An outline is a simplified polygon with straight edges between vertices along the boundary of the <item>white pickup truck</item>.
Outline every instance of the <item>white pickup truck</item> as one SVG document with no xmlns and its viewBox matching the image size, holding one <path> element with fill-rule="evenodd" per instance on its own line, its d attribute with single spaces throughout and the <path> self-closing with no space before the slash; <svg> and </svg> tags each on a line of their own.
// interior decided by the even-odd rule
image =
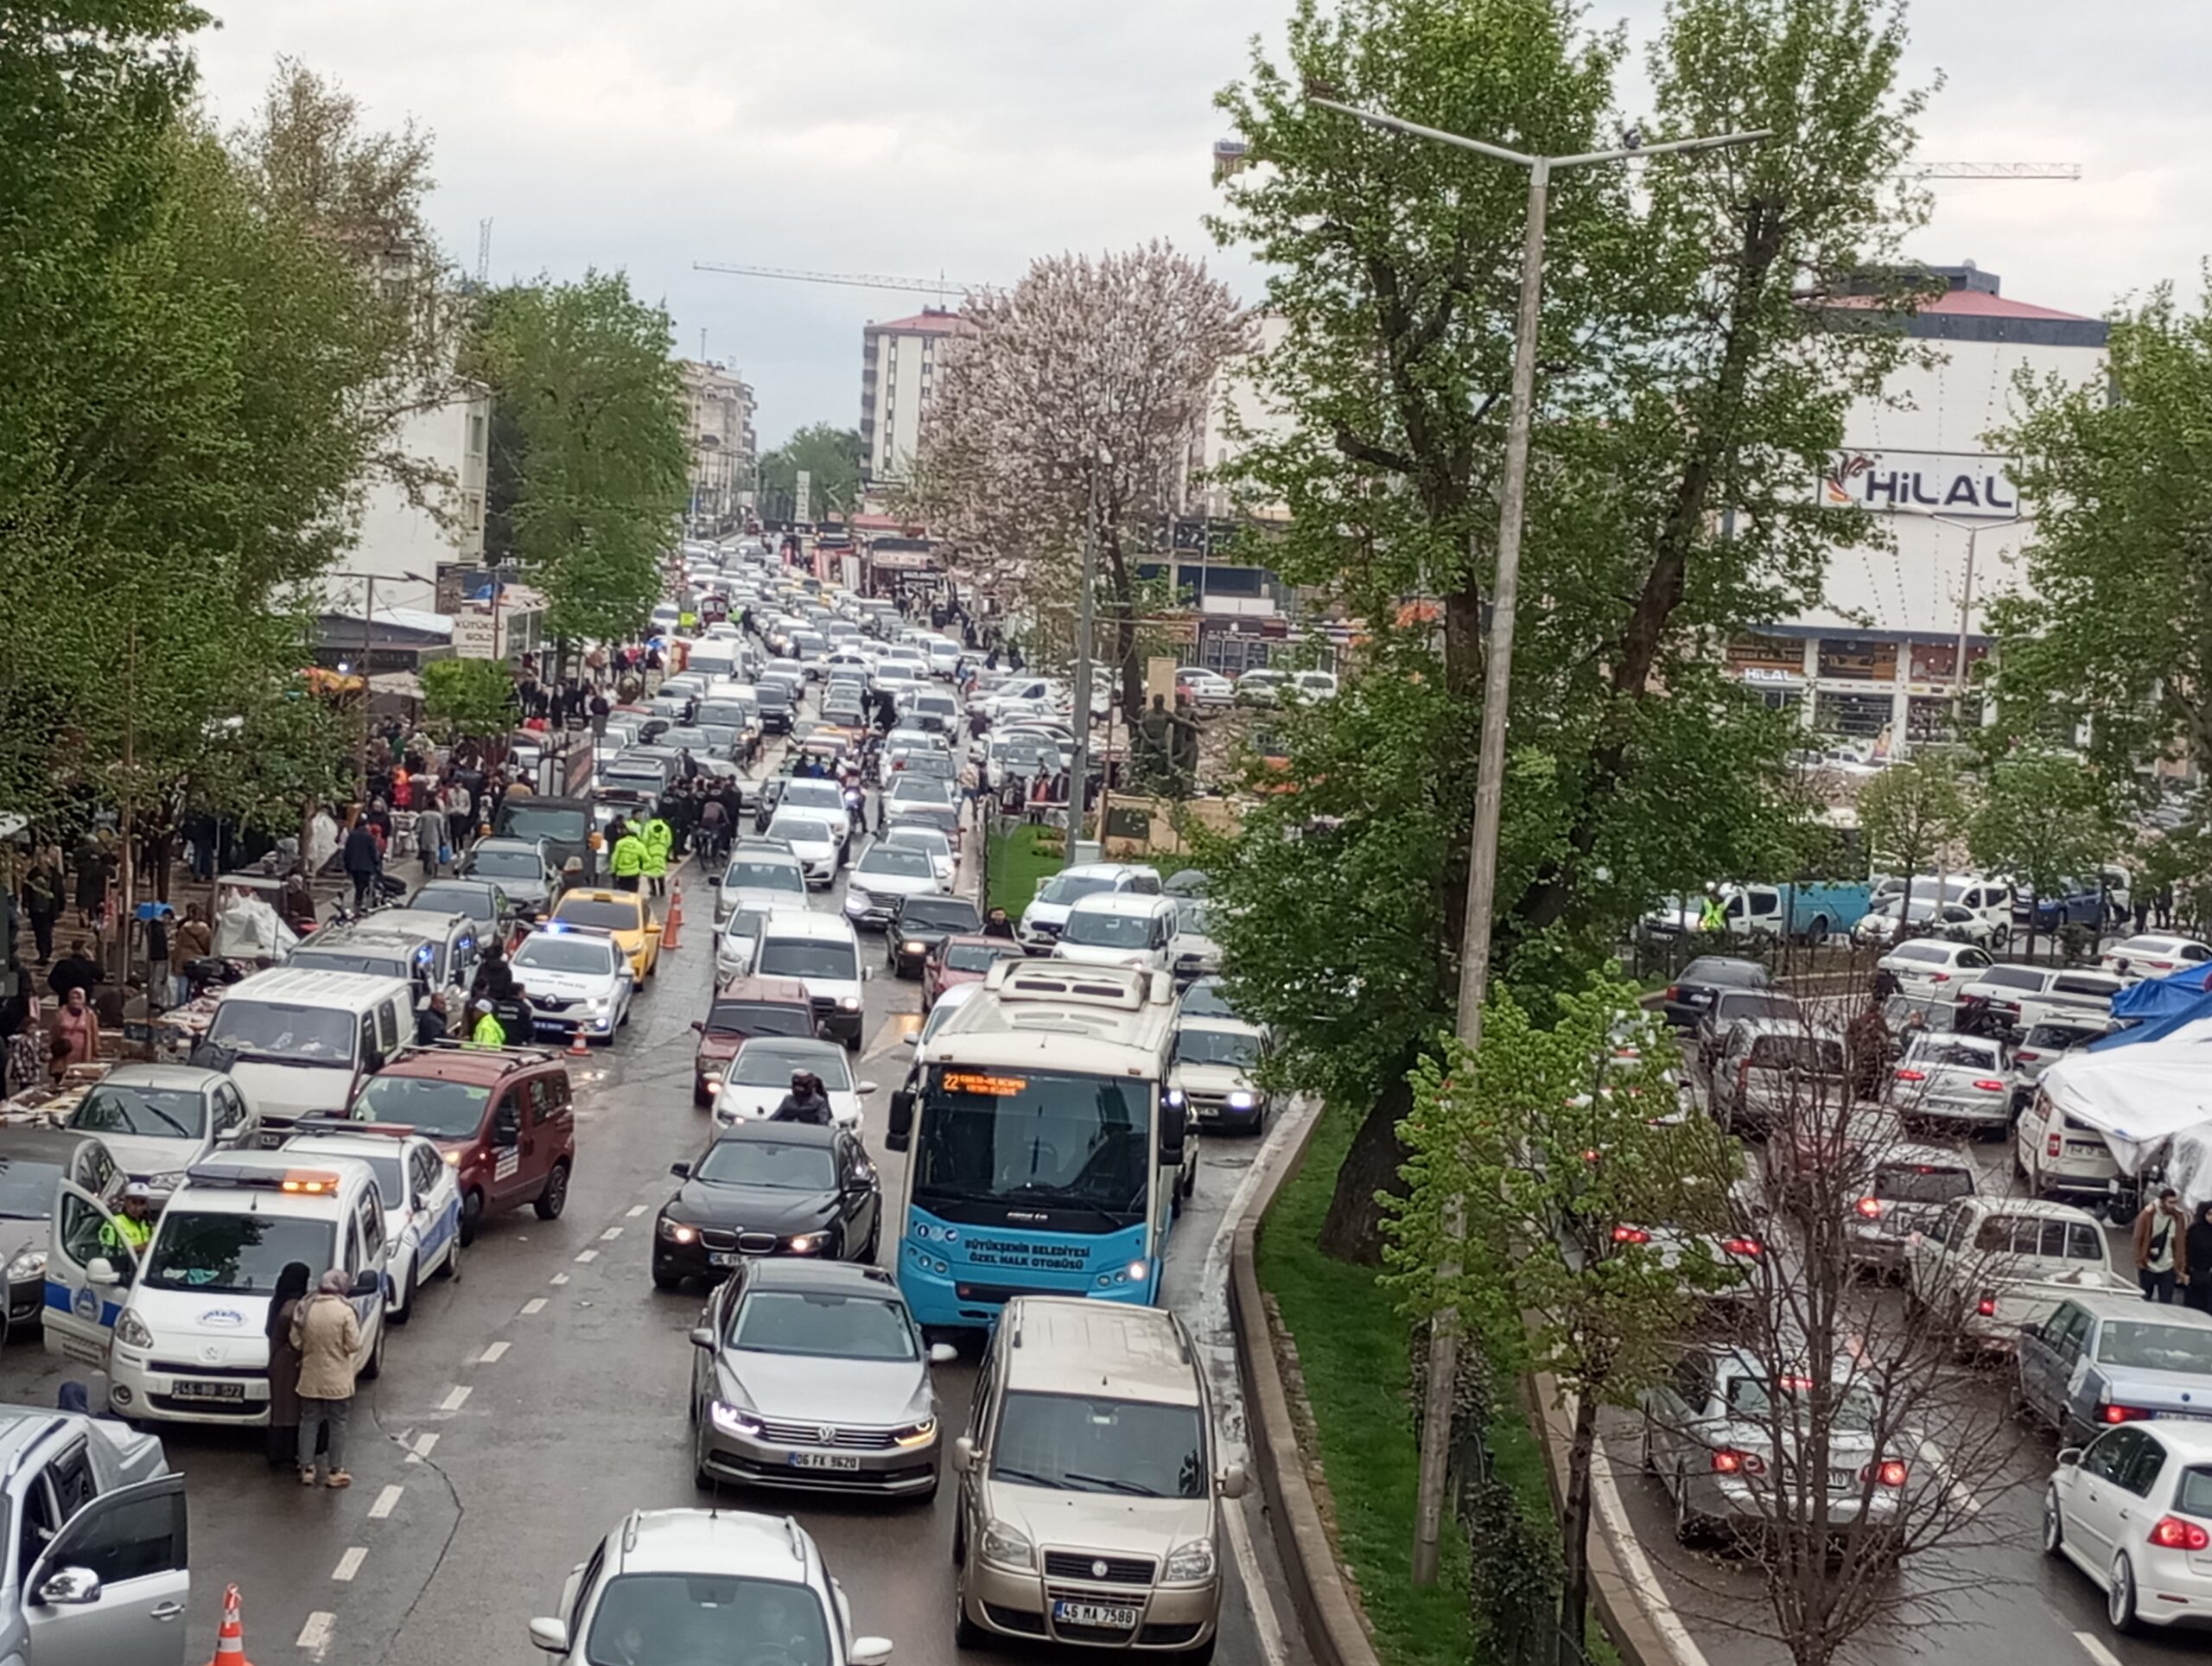
<svg viewBox="0 0 2212 1666">
<path fill-rule="evenodd" d="M 1962 1348 L 2009 1349 L 2024 1322 L 2044 1317 L 2061 1300 L 2091 1291 L 2133 1292 L 2137 1287 L 2113 1270 L 2102 1224 L 2085 1210 L 2045 1200 L 1972 1196 L 1955 1199 L 1931 1228 L 1909 1241 L 1904 1253 L 1908 1301 L 1959 1326 Z"/>
</svg>

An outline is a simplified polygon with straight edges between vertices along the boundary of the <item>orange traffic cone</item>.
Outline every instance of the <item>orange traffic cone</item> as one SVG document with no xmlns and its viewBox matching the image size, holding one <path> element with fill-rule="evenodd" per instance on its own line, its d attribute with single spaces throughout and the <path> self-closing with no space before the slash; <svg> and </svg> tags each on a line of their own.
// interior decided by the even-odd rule
<svg viewBox="0 0 2212 1666">
<path fill-rule="evenodd" d="M 234 1583 L 226 1587 L 224 1600 L 224 1611 L 214 1655 L 209 1666 L 251 1666 L 244 1653 L 238 1587 Z"/>
<path fill-rule="evenodd" d="M 673 884 L 660 947 L 664 951 L 673 950 L 680 946 L 680 930 L 683 921 L 682 891 L 680 882 Z"/>
<path fill-rule="evenodd" d="M 571 1056 L 588 1056 L 588 1041 L 580 1022 L 572 1032 L 571 1042 L 567 1051 Z"/>
</svg>

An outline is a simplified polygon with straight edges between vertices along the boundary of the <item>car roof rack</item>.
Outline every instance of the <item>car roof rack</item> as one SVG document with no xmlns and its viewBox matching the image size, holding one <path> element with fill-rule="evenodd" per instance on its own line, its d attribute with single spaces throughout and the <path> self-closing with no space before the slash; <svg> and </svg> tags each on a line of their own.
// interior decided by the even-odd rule
<svg viewBox="0 0 2212 1666">
<path fill-rule="evenodd" d="M 538 1045 L 485 1046 L 449 1037 L 440 1037 L 410 1051 L 441 1053 L 463 1053 L 474 1056 L 492 1055 L 506 1057 L 517 1064 L 559 1061 L 563 1056 L 559 1049 Z"/>
</svg>

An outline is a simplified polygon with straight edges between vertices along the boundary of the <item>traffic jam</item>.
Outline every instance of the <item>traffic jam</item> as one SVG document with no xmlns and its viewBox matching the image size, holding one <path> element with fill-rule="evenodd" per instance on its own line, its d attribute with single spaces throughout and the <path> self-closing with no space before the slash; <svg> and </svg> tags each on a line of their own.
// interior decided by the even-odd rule
<svg viewBox="0 0 2212 1666">
<path fill-rule="evenodd" d="M 1190 1328 L 1161 1299 L 1170 1243 L 1198 1180 L 1201 1138 L 1263 1130 L 1265 1036 L 1223 999 L 1200 874 L 1101 859 L 1064 867 L 1011 917 L 978 893 L 982 819 L 1013 773 L 1064 778 L 1076 752 L 1065 689 L 996 664 L 885 599 L 858 597 L 752 538 L 684 546 L 640 687 L 570 737 L 592 752 L 587 786 L 511 790 L 444 874 L 275 932 L 155 1031 L 154 1059 L 87 1072 L 0 1129 L 0 1225 L 7 1230 L 9 1519 L 23 1524 L 11 1644 L 26 1666 L 181 1666 L 219 1612 L 222 1654 L 276 1598 L 219 1521 L 275 1555 L 330 1529 L 289 1511 L 365 1484 L 367 1524 L 408 1515 L 418 1487 L 455 1464 L 474 1381 L 443 1381 L 533 1344 L 458 1335 L 466 1272 L 499 1281 L 499 1315 L 580 1322 L 590 1301 L 549 1313 L 620 1256 L 694 1316 L 659 1352 L 577 1347 L 578 1370 L 680 1384 L 696 1503 L 632 1502 L 556 1565 L 512 1567 L 496 1592 L 500 1637 L 594 1666 L 861 1666 L 893 1656 L 887 1629 L 922 1625 L 912 1602 L 866 1601 L 869 1564 L 842 1565 L 856 1502 L 887 1512 L 885 1555 L 948 1495 L 950 1634 L 902 1645 L 912 1658 L 1021 1644 L 1201 1663 L 1215 1656 L 1230 1580 L 1223 1511 L 1248 1483 L 1217 1446 L 1212 1397 Z M 348 1658 L 346 1602 L 376 1548 L 341 1549 L 332 1595 L 285 1593 L 306 1658 Z M 517 1293 L 579 1195 L 613 1222 Z M 660 1174 L 634 1202 L 603 1193 L 609 1167 Z M 268 908 L 264 888 L 238 888 L 241 917 Z"/>
</svg>

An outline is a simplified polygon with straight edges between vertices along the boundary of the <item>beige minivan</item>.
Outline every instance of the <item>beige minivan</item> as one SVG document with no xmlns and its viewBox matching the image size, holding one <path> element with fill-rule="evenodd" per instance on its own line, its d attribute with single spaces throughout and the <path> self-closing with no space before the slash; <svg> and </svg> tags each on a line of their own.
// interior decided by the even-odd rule
<svg viewBox="0 0 2212 1666">
<path fill-rule="evenodd" d="M 1006 1636 L 1120 1650 L 1198 1663 L 1212 1657 L 1226 1553 L 1218 1499 L 1241 1497 L 1246 1478 L 1238 1466 L 1217 1466 L 1209 1396 L 1187 1330 L 1167 1311 L 1112 1301 L 1030 1294 L 1007 1300 L 980 1373 L 968 1433 L 953 1445 L 951 1462 L 959 1477 L 955 1542 L 957 1643 L 969 1648 Z"/>
</svg>

